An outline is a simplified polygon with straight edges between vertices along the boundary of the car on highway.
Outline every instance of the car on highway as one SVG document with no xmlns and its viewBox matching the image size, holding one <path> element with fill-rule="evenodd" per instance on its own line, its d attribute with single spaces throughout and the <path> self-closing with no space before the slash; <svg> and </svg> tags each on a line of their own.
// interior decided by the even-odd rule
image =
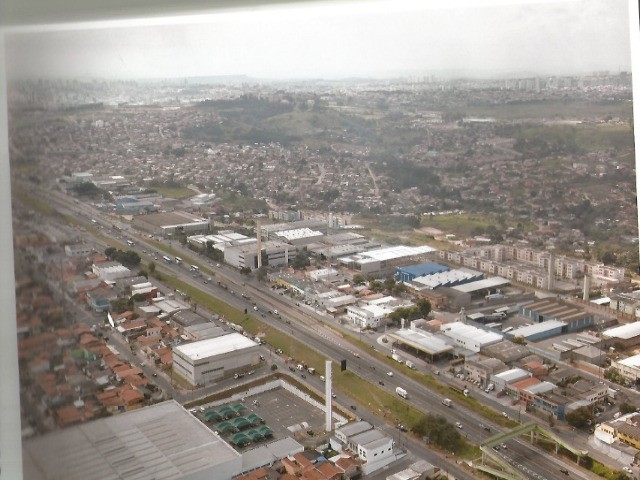
<svg viewBox="0 0 640 480">
<path fill-rule="evenodd" d="M 358 408 L 354 405 L 350 405 L 351 410 L 355 410 L 354 411 Z"/>
<path fill-rule="evenodd" d="M 460 422 L 456 422 L 455 424 L 457 428 L 462 429 L 463 427 L 461 423 Z"/>
<path fill-rule="evenodd" d="M 389 371 L 386 373 L 388 375 L 386 376 L 393 377 L 394 375 L 392 371 Z"/>
<path fill-rule="evenodd" d="M 331 397 L 335 399 L 337 396 L 334 392 L 333 394 L 332 392 Z"/>
<path fill-rule="evenodd" d="M 628 466 L 624 466 L 626 467 L 623 467 L 623 470 L 628 473 L 633 474 L 633 469 Z"/>
<path fill-rule="evenodd" d="M 561 467 L 560 472 L 566 475 L 569 475 L 569 473 L 568 469 L 564 468 L 562 468 Z"/>
<path fill-rule="evenodd" d="M 383 381 L 381 380 L 378 381 L 379 385 L 383 386 L 385 385 Z"/>
</svg>

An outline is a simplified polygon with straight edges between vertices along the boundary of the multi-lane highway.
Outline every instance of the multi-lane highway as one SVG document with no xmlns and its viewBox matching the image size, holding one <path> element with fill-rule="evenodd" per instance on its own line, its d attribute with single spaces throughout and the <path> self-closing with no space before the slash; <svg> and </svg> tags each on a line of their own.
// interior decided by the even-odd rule
<svg viewBox="0 0 640 480">
<path fill-rule="evenodd" d="M 339 332 L 340 326 L 333 321 L 329 329 L 325 323 L 330 321 L 313 311 L 296 305 L 294 301 L 225 266 L 211 268 L 216 274 L 212 282 L 203 283 L 209 275 L 194 276 L 187 265 L 159 261 L 156 268 L 210 293 L 238 309 L 246 308 L 266 323 L 287 333 L 336 362 L 346 358 L 351 368 L 370 383 L 372 388 L 381 388 L 395 395 L 395 387 L 400 386 L 408 391 L 408 402 L 421 410 L 443 415 L 450 420 L 461 424 L 461 432 L 472 442 L 478 444 L 499 431 L 497 427 L 480 418 L 477 413 L 458 405 L 449 408 L 441 404 L 442 395 L 428 389 L 396 369 L 391 368 L 368 351 L 351 344 L 343 338 Z M 559 478 L 560 469 L 566 468 L 565 463 L 527 443 L 517 440 L 512 440 L 496 453 L 504 458 L 526 477 L 539 480 Z M 164 253 L 156 251 L 155 245 L 146 242 L 144 236 L 136 235 L 125 225 L 121 225 L 104 218 L 101 213 L 83 204 L 77 204 L 58 192 L 46 193 L 47 201 L 62 213 L 85 217 L 85 221 L 94 221 L 94 225 L 103 226 L 103 235 L 114 235 L 119 242 L 129 238 L 135 238 L 134 248 L 144 257 L 143 249 L 160 259 Z M 191 400 L 194 394 L 205 395 L 221 385 L 206 386 L 197 392 L 182 393 L 174 391 L 165 379 L 158 377 L 158 383 L 168 391 L 173 391 L 176 398 L 181 401 Z M 359 414 L 380 425 L 380 413 L 383 418 L 382 422 L 395 433 L 395 419 L 385 418 L 387 412 L 367 412 L 365 405 L 357 405 Z M 422 458 L 427 452 L 422 444 L 409 436 L 405 436 L 405 445 Z M 449 462 L 451 472 L 455 471 L 456 478 L 473 478 L 453 462 Z M 572 478 L 590 478 L 589 473 L 572 468 Z M 197 256 L 195 252 L 178 250 L 179 256 Z M 319 383 L 318 377 L 309 377 L 307 381 Z M 224 282 L 226 289 L 218 285 L 218 281 Z M 375 339 L 364 336 L 371 344 Z M 322 392 L 322 385 L 313 385 Z M 273 310 L 279 310 L 279 315 L 272 314 Z M 544 454 L 545 462 L 538 461 Z M 498 409 L 505 410 L 502 406 L 495 404 Z M 490 427 L 488 432 L 481 423 Z M 254 304 L 258 308 L 257 312 L 253 310 Z M 394 376 L 386 375 L 391 370 Z M 136 358 L 132 356 L 131 360 L 136 363 Z M 144 370 L 148 375 L 154 372 Z M 118 229 L 112 228 L 115 223 Z"/>
</svg>

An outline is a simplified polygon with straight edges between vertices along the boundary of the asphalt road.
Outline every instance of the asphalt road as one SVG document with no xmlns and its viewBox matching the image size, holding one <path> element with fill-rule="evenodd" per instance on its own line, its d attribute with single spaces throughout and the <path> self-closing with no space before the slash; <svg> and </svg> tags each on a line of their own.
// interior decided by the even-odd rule
<svg viewBox="0 0 640 480">
<path fill-rule="evenodd" d="M 453 422 L 462 422 L 462 431 L 473 443 L 480 443 L 500 430 L 493 425 L 490 433 L 483 430 L 475 420 L 478 415 L 459 406 L 448 408 L 441 404 L 442 397 L 418 384 L 398 371 L 393 369 L 343 340 L 332 330 L 325 328 L 323 317 L 315 312 L 294 306 L 291 300 L 261 286 L 254 281 L 227 267 L 213 268 L 215 275 L 211 283 L 203 284 L 203 277 L 191 275 L 187 265 L 168 264 L 159 260 L 156 267 L 161 271 L 169 271 L 182 280 L 207 291 L 238 308 L 252 308 L 254 301 L 258 307 L 259 319 L 293 336 L 336 362 L 346 358 L 353 369 L 376 388 L 383 388 L 395 395 L 395 386 L 401 386 L 409 392 L 409 402 L 421 410 L 441 414 Z M 559 478 L 559 469 L 565 465 L 558 463 L 553 456 L 541 452 L 533 446 L 513 439 L 508 444 L 508 450 L 499 452 L 527 476 L 536 480 Z M 128 227 L 122 226 L 123 230 L 113 230 L 111 221 L 103 219 L 100 213 L 86 206 L 70 203 L 56 194 L 55 203 L 67 213 L 84 216 L 103 226 L 103 234 L 121 236 Z M 186 392 L 174 389 L 165 378 L 158 376 L 155 382 L 177 401 L 183 402 L 219 390 L 224 386 L 217 383 L 200 389 L 196 392 Z M 415 455 L 423 459 L 429 450 L 405 434 L 406 444 Z M 144 249 L 154 253 L 155 247 L 138 235 L 134 248 L 140 252 Z M 358 412 L 376 424 L 381 420 L 366 410 L 365 406 L 357 405 Z M 121 352 L 135 364 L 139 365 L 140 361 L 127 347 Z M 591 478 L 577 469 L 573 477 Z M 275 309 L 280 311 L 281 319 L 267 313 Z M 227 284 L 228 289 L 222 289 L 217 284 L 218 279 Z M 250 302 L 240 296 L 239 292 L 246 292 L 251 298 Z M 198 257 L 197 253 L 185 250 L 185 256 Z M 449 461 L 450 472 L 457 469 L 455 462 Z M 142 367 L 146 374 L 153 375 L 151 367 Z M 464 478 L 464 471 L 458 471 L 455 478 Z M 394 377 L 387 376 L 386 371 L 394 371 Z M 545 456 L 546 462 L 539 462 L 541 455 Z M 163 253 L 157 251 L 157 256 L 161 260 Z M 503 405 L 498 405 L 497 410 L 504 410 Z M 117 343 L 117 339 L 110 336 L 112 342 Z M 207 261 L 199 258 L 202 263 Z"/>
</svg>

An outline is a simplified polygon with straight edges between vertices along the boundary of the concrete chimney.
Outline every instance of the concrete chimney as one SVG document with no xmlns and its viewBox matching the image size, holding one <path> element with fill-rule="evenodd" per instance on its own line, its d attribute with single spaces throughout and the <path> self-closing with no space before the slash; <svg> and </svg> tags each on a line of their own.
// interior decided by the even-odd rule
<svg viewBox="0 0 640 480">
<path fill-rule="evenodd" d="M 589 301 L 590 295 L 590 285 L 591 281 L 590 276 L 586 275 L 584 276 L 583 293 L 583 300 L 585 301 Z"/>
<path fill-rule="evenodd" d="M 555 257 L 553 253 L 550 253 L 549 259 L 548 278 L 548 290 L 551 291 L 555 288 Z"/>
<path fill-rule="evenodd" d="M 326 404 L 325 409 L 325 431 L 328 432 L 332 431 L 332 360 L 326 360 L 325 365 L 325 400 Z"/>
<path fill-rule="evenodd" d="M 257 246 L 257 268 L 261 268 L 262 264 L 261 251 L 261 220 L 257 220 L 256 224 Z"/>
</svg>

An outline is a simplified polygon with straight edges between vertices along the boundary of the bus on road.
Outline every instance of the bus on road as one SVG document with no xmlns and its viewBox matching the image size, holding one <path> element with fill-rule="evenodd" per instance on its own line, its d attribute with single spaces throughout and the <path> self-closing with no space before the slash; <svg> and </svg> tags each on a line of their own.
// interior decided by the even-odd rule
<svg viewBox="0 0 640 480">
<path fill-rule="evenodd" d="M 172 263 L 173 261 L 171 257 L 167 255 L 165 255 L 164 257 L 163 255 L 163 260 L 168 263 Z"/>
<path fill-rule="evenodd" d="M 180 264 L 182 263 L 182 259 L 181 258 L 176 256 L 175 258 L 175 262 L 176 264 Z"/>
<path fill-rule="evenodd" d="M 195 265 L 191 265 L 190 267 L 191 271 L 196 272 L 196 273 L 199 272 L 199 267 Z"/>
<path fill-rule="evenodd" d="M 133 246 L 136 244 L 133 241 L 129 240 L 126 241 L 129 246 Z"/>
</svg>

